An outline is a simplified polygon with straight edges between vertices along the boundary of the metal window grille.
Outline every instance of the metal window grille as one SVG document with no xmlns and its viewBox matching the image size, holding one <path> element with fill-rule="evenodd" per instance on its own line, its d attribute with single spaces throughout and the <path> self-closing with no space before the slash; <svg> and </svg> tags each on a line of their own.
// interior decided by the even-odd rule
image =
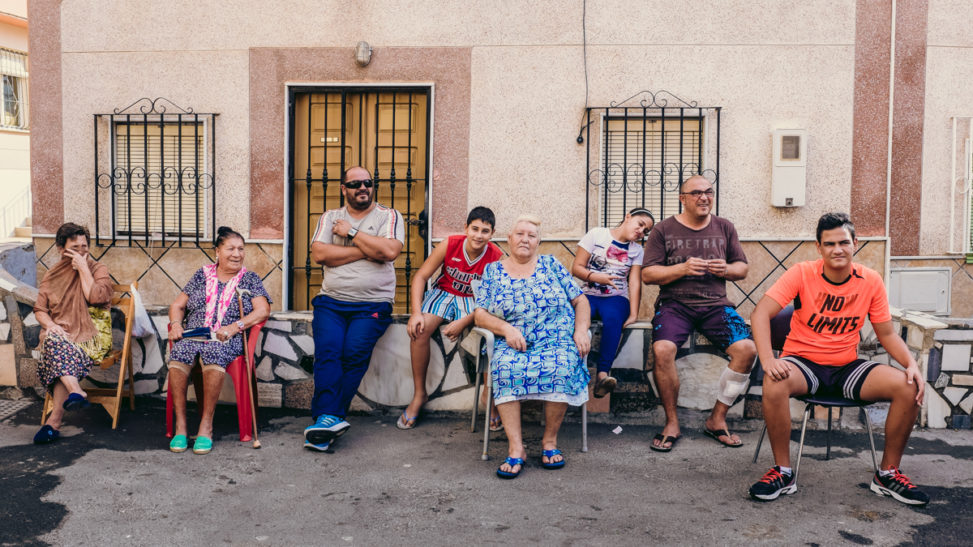
<svg viewBox="0 0 973 547">
<path fill-rule="evenodd" d="M 28 125 L 27 55 L 16 51 L 0 48 L 0 95 L 0 128 L 27 129 Z"/>
<path fill-rule="evenodd" d="M 681 211 L 678 193 L 681 182 L 693 175 L 701 174 L 713 182 L 718 196 L 719 190 L 719 145 L 720 107 L 699 107 L 696 102 L 687 102 L 665 91 L 655 92 L 643 91 L 619 103 L 612 102 L 608 107 L 591 107 L 586 109 L 583 130 L 587 129 L 587 152 L 586 231 L 595 223 L 602 226 L 613 226 L 622 220 L 628 210 L 637 207 L 649 208 L 658 222 Z M 719 202 L 717 198 L 715 213 L 719 214 Z"/>
<path fill-rule="evenodd" d="M 184 109 L 164 98 L 144 98 L 111 114 L 94 114 L 95 176 L 95 245 L 102 245 L 103 229 L 110 230 L 111 246 L 122 242 L 130 245 L 138 238 L 148 245 L 152 239 L 159 239 L 164 247 L 168 241 L 181 246 L 185 244 L 196 246 L 206 245 L 215 231 L 215 114 L 195 113 L 192 108 Z M 104 172 L 100 167 L 107 164 L 111 170 Z"/>
</svg>

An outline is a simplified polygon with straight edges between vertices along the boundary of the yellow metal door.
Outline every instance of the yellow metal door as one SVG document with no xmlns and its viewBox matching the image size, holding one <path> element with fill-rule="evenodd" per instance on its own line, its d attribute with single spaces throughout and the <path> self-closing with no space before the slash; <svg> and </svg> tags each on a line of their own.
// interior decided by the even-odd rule
<svg viewBox="0 0 973 547">
<path fill-rule="evenodd" d="M 369 89 L 334 88 L 296 92 L 292 95 L 291 198 L 291 259 L 290 310 L 306 310 L 321 287 L 321 268 L 310 261 L 309 251 L 310 239 L 323 212 L 344 205 L 339 187 L 342 172 L 352 166 L 361 165 L 368 169 L 378 184 L 375 195 L 376 202 L 396 208 L 404 216 L 406 240 L 402 253 L 396 261 L 397 281 L 395 313 L 409 312 L 409 285 L 412 275 L 426 257 L 425 215 L 427 195 L 428 106 L 429 94 L 425 88 Z"/>
</svg>

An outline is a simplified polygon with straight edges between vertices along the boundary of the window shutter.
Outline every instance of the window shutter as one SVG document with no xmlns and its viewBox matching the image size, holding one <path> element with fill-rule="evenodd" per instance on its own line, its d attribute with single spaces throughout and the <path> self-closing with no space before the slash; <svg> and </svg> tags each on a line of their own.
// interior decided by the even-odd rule
<svg viewBox="0 0 973 547">
<path fill-rule="evenodd" d="M 116 184 L 127 185 L 130 177 L 131 188 L 116 195 L 116 234 L 160 235 L 164 230 L 167 236 L 193 236 L 202 232 L 205 225 L 207 191 L 199 185 L 206 186 L 206 179 L 198 176 L 206 172 L 205 128 L 203 122 L 120 122 L 115 124 L 115 166 L 122 175 L 116 179 Z"/>
<path fill-rule="evenodd" d="M 626 117 L 613 117 L 606 119 L 606 131 L 607 153 L 604 158 L 603 168 L 608 180 L 601 180 L 600 206 L 603 226 L 613 226 L 622 221 L 630 209 L 644 206 L 652 212 L 658 222 L 679 212 L 678 187 L 680 183 L 680 164 L 684 170 L 694 168 L 694 172 L 701 170 L 702 142 L 700 118 L 683 118 L 681 126 L 679 118 L 643 117 L 628 116 L 626 123 Z M 681 179 L 688 178 L 690 172 L 684 171 Z"/>
</svg>

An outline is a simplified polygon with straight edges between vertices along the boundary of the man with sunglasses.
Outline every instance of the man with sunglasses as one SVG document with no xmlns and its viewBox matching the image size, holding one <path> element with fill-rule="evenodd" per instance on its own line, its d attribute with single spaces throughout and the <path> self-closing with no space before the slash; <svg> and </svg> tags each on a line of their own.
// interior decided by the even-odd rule
<svg viewBox="0 0 973 547">
<path fill-rule="evenodd" d="M 744 280 L 748 271 L 748 264 L 733 224 L 712 214 L 715 192 L 711 182 L 696 174 L 682 183 L 679 196 L 683 211 L 660 222 L 649 234 L 646 244 L 641 275 L 643 283 L 660 285 L 653 321 L 653 350 L 655 362 L 655 380 L 666 416 L 666 424 L 662 432 L 655 436 L 650 447 L 656 451 L 669 452 L 680 436 L 677 408 L 679 381 L 675 361 L 677 351 L 694 331 L 699 332 L 730 356 L 730 362 L 720 376 L 717 400 L 703 430 L 705 435 L 728 447 L 740 447 L 742 443 L 738 436 L 729 433 L 726 421 L 727 411 L 747 388 L 756 350 L 748 327 L 727 298 L 726 281 Z"/>
<path fill-rule="evenodd" d="M 357 165 L 345 171 L 340 188 L 345 201 L 345 207 L 326 211 L 321 217 L 311 243 L 311 256 L 315 263 L 322 265 L 322 287 L 312 302 L 314 309 L 312 326 L 315 345 L 314 380 L 315 388 L 310 413 L 316 422 L 304 431 L 304 447 L 325 452 L 337 437 L 345 433 L 350 426 L 345 419 L 349 406 L 367 369 L 375 344 L 391 323 L 391 315 L 396 285 L 394 262 L 404 246 L 404 227 L 401 213 L 374 202 L 375 184 L 367 170 Z"/>
</svg>

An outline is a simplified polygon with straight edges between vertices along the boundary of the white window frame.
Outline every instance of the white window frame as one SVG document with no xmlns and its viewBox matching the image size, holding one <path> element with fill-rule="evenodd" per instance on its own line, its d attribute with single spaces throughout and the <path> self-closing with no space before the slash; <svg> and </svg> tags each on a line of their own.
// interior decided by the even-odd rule
<svg viewBox="0 0 973 547">
<path fill-rule="evenodd" d="M 25 131 L 29 129 L 28 73 L 27 66 L 28 61 L 27 53 L 0 47 L 0 129 Z M 15 86 L 16 99 L 18 103 L 17 124 L 5 124 L 6 98 L 10 86 Z"/>
</svg>

